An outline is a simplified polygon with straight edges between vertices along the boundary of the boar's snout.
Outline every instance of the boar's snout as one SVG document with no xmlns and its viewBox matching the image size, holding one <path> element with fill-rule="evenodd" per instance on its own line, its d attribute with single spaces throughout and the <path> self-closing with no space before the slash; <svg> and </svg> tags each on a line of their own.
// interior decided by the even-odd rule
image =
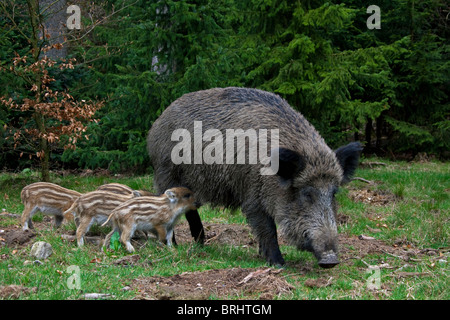
<svg viewBox="0 0 450 320">
<path fill-rule="evenodd" d="M 318 262 L 319 266 L 323 268 L 331 268 L 340 263 L 337 256 L 334 252 L 330 251 L 322 255 Z"/>
</svg>

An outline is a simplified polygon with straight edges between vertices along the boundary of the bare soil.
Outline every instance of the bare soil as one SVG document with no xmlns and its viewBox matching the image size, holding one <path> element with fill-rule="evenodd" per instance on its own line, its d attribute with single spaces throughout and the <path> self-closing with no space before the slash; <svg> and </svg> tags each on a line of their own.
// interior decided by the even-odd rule
<svg viewBox="0 0 450 320">
<path fill-rule="evenodd" d="M 373 190 L 366 188 L 368 189 L 359 189 L 353 190 L 352 188 L 349 192 L 349 198 L 356 202 L 361 202 L 372 205 L 377 206 L 383 206 L 389 203 L 397 201 L 397 196 L 392 193 L 388 191 Z"/>
<path fill-rule="evenodd" d="M 286 281 L 281 269 L 263 267 L 255 269 L 234 268 L 230 269 L 218 269 L 194 272 L 188 272 L 168 277 L 157 276 L 134 279 L 130 287 L 138 292 L 135 299 L 205 299 L 213 297 L 219 299 L 241 298 L 250 299 L 271 299 L 282 296 L 287 297 L 292 294 L 293 286 Z M 388 254 L 409 261 L 410 258 L 426 254 L 426 250 L 417 250 L 401 246 L 387 244 L 379 240 L 364 240 L 359 236 L 339 235 L 341 265 L 352 264 L 370 254 Z M 205 223 L 206 237 L 206 243 L 215 243 L 223 245 L 248 246 L 258 246 L 247 225 Z M 314 270 L 315 266 L 314 262 L 308 261 L 288 261 L 287 265 L 296 269 L 298 274 L 305 274 Z M 184 223 L 177 227 L 176 234 L 178 243 L 192 242 L 188 225 Z M 315 279 L 307 279 L 303 285 L 312 288 L 319 288 L 328 286 L 332 284 L 328 277 Z M 280 242 L 285 243 L 281 237 Z"/>
<path fill-rule="evenodd" d="M 193 272 L 187 272 L 168 277 L 155 276 L 151 277 L 140 277 L 131 281 L 130 288 L 137 292 L 135 299 L 205 299 L 213 297 L 220 299 L 240 298 L 251 299 L 271 299 L 282 296 L 287 297 L 292 294 L 294 287 L 286 281 L 281 269 L 268 268 L 261 259 L 262 268 L 245 268 L 217 269 Z M 420 250 L 406 246 L 394 244 L 390 245 L 376 239 L 364 240 L 368 238 L 339 234 L 341 265 L 351 265 L 370 254 L 388 254 L 405 260 L 422 255 L 430 255 L 429 249 Z M 257 243 L 248 226 L 236 224 L 204 223 L 206 234 L 206 245 L 210 244 L 257 247 Z M 0 246 L 5 245 L 18 248 L 31 247 L 36 231 L 22 231 L 18 221 L 16 225 L 2 227 L 2 216 L 0 213 Z M 176 240 L 180 244 L 193 242 L 188 224 L 184 222 L 176 227 Z M 300 275 L 313 271 L 317 267 L 313 261 L 288 261 L 287 265 L 296 269 Z M 0 288 L 0 298 L 11 297 L 18 297 L 29 292 L 22 288 L 9 286 Z M 132 265 L 138 263 L 141 257 L 137 254 L 123 257 L 111 263 L 115 265 Z M 331 284 L 327 277 L 317 279 L 308 279 L 304 285 L 313 288 L 325 287 Z M 44 217 L 42 222 L 34 223 L 36 229 L 52 228 L 52 218 Z M 134 240 L 144 244 L 147 240 L 142 238 Z M 0 261 L 9 259 L 6 255 L 0 257 Z M 280 244 L 287 244 L 280 236 Z M 345 216 L 341 216 L 339 220 L 346 221 Z"/>
<path fill-rule="evenodd" d="M 226 299 L 243 297 L 247 298 L 271 299 L 282 294 L 288 294 L 295 288 L 287 282 L 280 273 L 281 269 L 266 268 L 262 269 L 253 269 L 234 268 L 230 269 L 217 269 L 198 272 L 187 272 L 169 277 L 163 277 L 157 276 L 153 277 L 139 278 L 133 280 L 131 287 L 138 290 L 137 299 L 176 299 L 180 300 L 191 299 L 201 300 L 213 297 L 220 299 Z"/>
</svg>

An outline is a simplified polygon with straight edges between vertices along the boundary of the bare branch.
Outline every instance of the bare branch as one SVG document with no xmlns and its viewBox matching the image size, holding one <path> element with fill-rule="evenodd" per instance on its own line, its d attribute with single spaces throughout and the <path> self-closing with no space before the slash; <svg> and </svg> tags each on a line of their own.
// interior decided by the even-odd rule
<svg viewBox="0 0 450 320">
<path fill-rule="evenodd" d="M 17 31 L 30 43 L 31 43 L 31 38 L 29 37 L 19 28 L 14 19 L 14 5 L 12 12 L 13 12 L 13 16 L 10 15 L 5 3 L 6 2 L 0 1 L 0 5 L 3 12 L 6 16 L 11 22 Z"/>
<path fill-rule="evenodd" d="M 55 1 L 48 5 L 45 9 L 41 11 L 41 15 L 44 15 L 46 11 L 52 7 L 57 3 L 61 1 L 62 0 L 55 0 Z"/>
<path fill-rule="evenodd" d="M 355 180 L 364 182 L 368 184 L 374 184 L 374 182 L 369 180 L 363 179 L 365 178 L 357 177 L 353 177 L 352 180 Z"/>
<path fill-rule="evenodd" d="M 91 20 L 93 23 L 93 24 L 90 29 L 85 32 L 81 37 L 72 39 L 71 40 L 67 40 L 62 43 L 63 45 L 66 43 L 82 40 L 85 37 L 97 26 L 103 23 L 116 14 L 125 9 L 131 6 L 132 6 L 138 2 L 138 0 L 137 1 L 122 7 L 118 10 L 116 12 L 113 8 L 113 12 L 107 16 L 100 20 L 94 23 L 93 21 L 93 17 L 91 15 Z"/>
</svg>

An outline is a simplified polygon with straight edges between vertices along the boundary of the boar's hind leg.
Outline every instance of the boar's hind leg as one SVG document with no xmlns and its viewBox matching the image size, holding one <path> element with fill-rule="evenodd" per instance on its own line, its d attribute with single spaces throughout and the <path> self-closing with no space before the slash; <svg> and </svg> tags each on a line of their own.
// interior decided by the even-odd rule
<svg viewBox="0 0 450 320">
<path fill-rule="evenodd" d="M 192 237 L 194 238 L 197 243 L 203 244 L 205 239 L 205 235 L 204 230 L 199 214 L 197 210 L 190 210 L 185 214 L 186 218 L 187 222 L 188 221 Z"/>
<path fill-rule="evenodd" d="M 269 264 L 277 266 L 281 266 L 285 264 L 285 262 L 281 254 L 278 243 L 277 239 L 277 235 L 276 226 L 274 220 L 269 216 L 262 212 L 257 212 L 259 213 L 246 214 L 247 220 L 250 225 L 255 236 L 256 236 L 259 243 L 259 253 L 264 257 Z"/>
</svg>

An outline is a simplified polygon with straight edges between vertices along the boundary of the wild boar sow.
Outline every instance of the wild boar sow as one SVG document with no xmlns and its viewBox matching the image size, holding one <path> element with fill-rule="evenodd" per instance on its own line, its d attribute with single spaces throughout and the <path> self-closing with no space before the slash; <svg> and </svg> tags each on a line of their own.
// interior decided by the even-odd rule
<svg viewBox="0 0 450 320">
<path fill-rule="evenodd" d="M 288 103 L 277 95 L 256 89 L 238 88 L 231 87 L 206 90 L 186 94 L 172 103 L 154 123 L 148 134 L 148 150 L 155 174 L 154 183 L 158 192 L 177 186 L 185 186 L 193 191 L 197 201 L 215 206 L 240 207 L 259 243 L 259 251 L 270 264 L 283 265 L 284 260 L 279 249 L 277 238 L 277 225 L 285 238 L 299 249 L 313 252 L 322 268 L 332 267 L 339 263 L 335 195 L 341 185 L 349 181 L 358 164 L 361 145 L 356 141 L 334 151 L 330 149 L 316 130 L 302 115 L 291 108 Z M 204 231 L 197 210 L 192 210 L 186 214 L 193 236 L 201 243 L 204 239 Z M 273 173 L 263 170 L 271 168 Z"/>
</svg>

